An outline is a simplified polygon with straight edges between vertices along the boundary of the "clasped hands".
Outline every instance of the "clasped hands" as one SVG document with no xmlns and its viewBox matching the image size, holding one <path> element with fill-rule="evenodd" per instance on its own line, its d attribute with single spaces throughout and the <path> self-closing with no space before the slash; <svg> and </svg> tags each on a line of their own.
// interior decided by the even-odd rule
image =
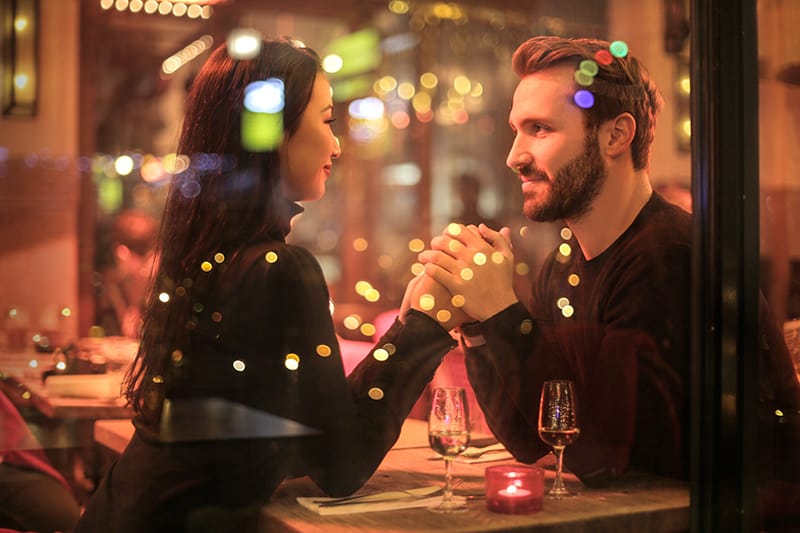
<svg viewBox="0 0 800 533">
<path fill-rule="evenodd" d="M 510 238 L 510 230 L 506 227 L 496 232 L 484 224 L 466 226 L 451 222 L 441 234 L 432 238 L 430 249 L 420 252 L 418 259 L 424 266 L 424 272 L 412 279 L 405 292 L 401 309 L 401 318 L 405 316 L 410 307 L 422 312 L 437 320 L 447 331 L 467 322 L 485 320 L 517 301 L 513 288 L 514 260 Z"/>
</svg>

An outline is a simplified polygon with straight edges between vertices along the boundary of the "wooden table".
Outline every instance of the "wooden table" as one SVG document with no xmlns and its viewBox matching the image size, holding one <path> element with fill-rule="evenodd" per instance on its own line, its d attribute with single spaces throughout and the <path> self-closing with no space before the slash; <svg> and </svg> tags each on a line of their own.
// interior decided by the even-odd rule
<svg viewBox="0 0 800 533">
<path fill-rule="evenodd" d="M 689 527 L 689 492 L 687 484 L 665 479 L 633 474 L 622 484 L 612 489 L 599 490 L 584 488 L 574 476 L 566 474 L 567 487 L 580 493 L 576 497 L 562 500 L 545 499 L 543 511 L 527 515 L 507 515 L 488 512 L 483 497 L 485 467 L 498 464 L 517 464 L 513 460 L 470 464 L 457 462 L 453 466 L 453 476 L 464 480 L 455 493 L 481 495 L 468 501 L 469 510 L 465 513 L 442 515 L 423 509 L 363 513 L 332 516 L 320 516 L 300 506 L 296 501 L 297 496 L 323 496 L 322 492 L 307 478 L 295 479 L 282 484 L 262 511 L 260 533 L 285 532 L 351 532 L 374 533 L 524 531 L 546 532 L 645 532 L 649 533 L 687 531 Z M 425 421 L 408 419 L 397 442 L 362 491 L 414 488 L 443 482 L 444 465 L 441 460 L 432 460 L 433 454 L 427 444 L 427 429 Z M 132 436 L 133 427 L 129 420 L 103 420 L 95 423 L 95 440 L 110 449 L 121 453 Z M 552 483 L 553 475 L 546 464 L 546 487 Z"/>
<path fill-rule="evenodd" d="M 542 512 L 525 515 L 507 515 L 488 512 L 483 497 L 468 500 L 468 512 L 444 515 L 421 509 L 328 516 L 321 516 L 296 504 L 296 496 L 323 495 L 310 480 L 303 478 L 283 483 L 262 512 L 264 523 L 260 531 L 335 532 L 345 531 L 370 533 L 527 531 L 546 532 L 662 532 L 687 531 L 689 527 L 689 490 L 686 484 L 660 478 L 631 474 L 623 485 L 607 490 L 587 489 L 572 475 L 567 475 L 566 481 L 568 488 L 580 492 L 576 497 L 560 500 L 545 499 Z M 408 489 L 443 482 L 444 465 L 441 460 L 431 460 L 433 453 L 428 446 L 425 422 L 409 419 L 404 426 L 404 434 L 362 490 Z M 455 493 L 483 494 L 485 467 L 497 464 L 518 464 L 512 461 L 467 464 L 456 462 L 453 466 L 453 475 L 464 480 Z M 552 483 L 554 473 L 547 469 L 546 488 Z"/>
</svg>

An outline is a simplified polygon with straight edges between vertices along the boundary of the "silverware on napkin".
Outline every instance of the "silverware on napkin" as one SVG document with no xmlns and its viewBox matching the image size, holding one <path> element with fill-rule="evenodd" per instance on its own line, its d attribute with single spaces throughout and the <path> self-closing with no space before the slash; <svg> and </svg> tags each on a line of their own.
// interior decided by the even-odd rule
<svg viewBox="0 0 800 533">
<path fill-rule="evenodd" d="M 428 486 L 414 489 L 377 492 L 339 498 L 325 498 L 313 500 L 313 503 L 323 507 L 329 507 L 353 504 L 384 502 L 409 499 L 422 498 L 434 495 L 443 490 L 441 486 Z"/>
</svg>

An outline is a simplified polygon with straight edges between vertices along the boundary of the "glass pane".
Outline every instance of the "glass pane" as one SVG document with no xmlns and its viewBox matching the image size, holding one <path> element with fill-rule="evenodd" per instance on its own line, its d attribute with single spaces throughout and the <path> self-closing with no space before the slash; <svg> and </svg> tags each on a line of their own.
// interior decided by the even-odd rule
<svg viewBox="0 0 800 533">
<path fill-rule="evenodd" d="M 769 451 L 770 460 L 765 464 L 766 475 L 759 492 L 761 509 L 766 509 L 766 526 L 798 527 L 796 499 L 800 493 L 800 404 L 797 391 L 797 378 L 800 366 L 800 155 L 795 148 L 800 142 L 800 37 L 794 29 L 800 22 L 800 4 L 779 0 L 758 0 L 759 63 L 760 211 L 761 287 L 768 301 L 774 322 L 782 332 L 792 362 L 762 361 L 760 380 L 762 395 L 762 415 L 770 417 L 771 423 L 759 439 L 760 449 Z"/>
<path fill-rule="evenodd" d="M 95 494 L 107 495 L 98 485 L 130 441 L 133 447 L 115 467 L 115 475 L 133 480 L 146 507 L 120 517 L 149 516 L 146 508 L 163 506 L 165 521 L 178 520 L 162 483 L 148 478 L 152 459 L 183 487 L 205 485 L 196 495 L 206 506 L 194 520 L 237 519 L 230 507 L 252 514 L 274 494 L 270 520 L 314 520 L 293 498 L 355 491 L 392 444 L 407 412 L 414 443 L 404 431 L 390 453 L 415 453 L 411 473 L 395 458 L 362 490 L 418 488 L 412 484 L 439 482 L 444 469 L 433 458 L 424 424 L 434 386 L 465 387 L 474 448 L 496 439 L 483 408 L 500 420 L 515 401 L 492 402 L 491 389 L 479 400 L 467 374 L 466 345 L 453 348 L 446 331 L 425 321 L 420 334 L 374 345 L 396 318 L 408 283 L 419 270 L 418 255 L 451 221 L 509 227 L 514 252 L 511 282 L 518 299 L 528 305 L 542 267 L 583 252 L 562 221 L 531 222 L 524 214 L 520 178 L 505 162 L 516 137 L 508 122 L 518 78 L 509 66 L 516 47 L 534 34 L 621 40 L 646 67 L 664 99 L 642 184 L 691 213 L 688 16 L 686 2 L 666 0 L 471 0 L 467 2 L 247 1 L 82 0 L 38 3 L 41 16 L 36 120 L 0 118 L 0 350 L 0 380 L 10 400 L 0 424 L 15 424 L 24 438 L 14 451 L 36 449 L 48 504 L 28 504 L 35 512 L 63 500 L 68 519 Z M 333 161 L 322 198 L 304 203 L 291 228 L 284 244 L 283 226 L 243 222 L 233 237 L 213 222 L 268 206 L 259 178 L 294 176 L 311 157 L 302 151 L 282 168 L 267 156 L 245 157 L 236 149 L 178 149 L 182 132 L 224 133 L 240 109 L 183 125 L 202 65 L 235 29 L 293 37 L 288 54 L 312 47 L 326 60 L 339 55 L 343 70 L 328 68 L 334 110 L 323 93 L 323 132 Z M 683 340 L 626 338 L 610 351 L 608 380 L 592 380 L 596 367 L 571 359 L 569 372 L 578 376 L 578 412 L 599 408 L 580 394 L 621 397 L 619 405 L 598 406 L 606 418 L 583 417 L 581 437 L 565 451 L 566 484 L 581 497 L 624 498 L 622 530 L 641 518 L 643 528 L 685 529 L 688 522 L 688 350 L 675 349 Z M 525 463 L 540 460 L 550 484 L 553 459 L 536 432 L 540 386 L 521 395 L 517 425 L 530 433 L 530 441 L 502 443 Z M 608 295 L 629 298 L 601 318 L 624 330 L 640 318 L 629 309 L 647 309 L 660 328 L 667 299 L 651 302 L 602 271 Z M 159 360 L 141 376 L 139 438 L 133 440 L 132 411 L 118 392 L 139 348 L 143 328 L 161 340 L 144 348 Z M 465 486 L 455 492 L 483 494 L 483 464 L 453 463 Z M 580 323 L 561 339 L 567 344 L 589 331 L 581 355 L 597 353 L 596 338 L 607 323 Z M 577 458 L 591 439 L 608 441 L 583 456 L 615 464 L 593 479 Z M 670 292 L 668 270 L 659 263 L 638 279 L 645 288 Z M 570 159 L 579 158 L 585 123 L 573 113 Z M 571 275 L 566 283 L 588 307 L 595 287 Z M 281 250 L 261 249 L 250 270 L 241 264 L 251 242 L 266 240 Z M 771 298 L 784 294 L 787 321 L 796 297 L 786 282 L 765 289 Z M 232 271 L 260 285 L 228 287 L 216 277 Z M 361 361 L 386 363 L 393 375 L 353 369 Z M 0 528 L 69 530 L 69 525 L 8 524 L 0 521 Z M 4 37 L 14 21 L 7 6 L 36 2 L 2 0 Z M 197 210 L 165 211 L 172 183 L 175 197 Z M 288 269 L 276 283 L 268 276 L 291 258 L 306 268 Z M 228 91 L 202 100 L 206 109 L 224 108 Z M 516 309 L 527 318 L 511 329 L 526 335 L 535 329 L 526 309 Z M 338 435 L 336 442 L 319 444 L 307 427 Z M 276 427 L 296 431 L 297 441 L 264 434 Z M 483 522 L 501 528 L 518 523 L 497 514 Z M 153 278 L 160 261 L 185 269 Z M 690 313 L 685 311 L 674 326 L 685 341 Z M 293 105 L 296 87 L 284 81 L 286 111 Z M 783 192 L 783 224 L 791 226 L 794 214 Z M 570 302 L 551 302 L 565 320 L 572 316 Z M 413 365 L 394 350 L 415 345 Z M 483 499 L 469 500 L 471 510 L 487 514 Z M 292 77 L 298 70 L 263 73 L 263 77 Z M 614 477 L 629 490 L 599 486 Z M 562 515 L 545 501 L 545 520 Z M 191 256 L 185 263 L 169 254 L 179 248 Z M 16 468 L 3 454 L 0 475 Z M 785 109 L 781 128 L 797 127 Z M 784 154 L 795 146 L 776 133 Z M 508 485 L 505 496 L 534 488 Z M 330 118 L 342 153 L 328 136 Z M 685 275 L 689 256 L 683 253 L 678 271 Z M 659 351 L 677 353 L 676 360 L 664 361 Z M 796 167 L 775 169 L 787 177 Z M 561 379 L 562 368 L 546 378 Z"/>
</svg>

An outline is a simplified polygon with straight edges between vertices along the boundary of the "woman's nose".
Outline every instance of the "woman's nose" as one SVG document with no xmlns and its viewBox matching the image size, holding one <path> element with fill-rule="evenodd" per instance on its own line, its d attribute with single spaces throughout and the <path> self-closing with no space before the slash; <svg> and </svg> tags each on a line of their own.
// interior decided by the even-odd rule
<svg viewBox="0 0 800 533">
<path fill-rule="evenodd" d="M 333 135 L 334 142 L 334 146 L 335 144 L 334 150 L 331 155 L 333 159 L 338 159 L 342 154 L 341 145 L 339 140 L 337 136 Z"/>
</svg>

